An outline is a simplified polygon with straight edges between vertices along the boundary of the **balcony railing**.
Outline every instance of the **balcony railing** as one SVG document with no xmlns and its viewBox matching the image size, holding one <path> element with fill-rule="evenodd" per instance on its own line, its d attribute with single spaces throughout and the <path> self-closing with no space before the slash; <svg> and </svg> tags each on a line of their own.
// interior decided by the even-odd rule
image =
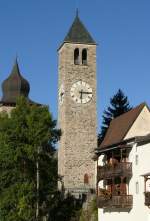
<svg viewBox="0 0 150 221">
<path fill-rule="evenodd" d="M 150 192 L 145 192 L 145 204 L 146 206 L 150 206 Z"/>
<path fill-rule="evenodd" d="M 131 195 L 112 195 L 108 196 L 98 196 L 97 199 L 97 204 L 98 208 L 120 208 L 131 209 L 133 204 L 133 196 Z"/>
<path fill-rule="evenodd" d="M 132 175 L 132 163 L 128 162 L 120 162 L 122 163 L 118 163 L 113 165 L 108 164 L 104 166 L 98 166 L 97 177 L 98 181 L 104 179 L 108 179 L 118 176 L 122 176 L 131 177 Z"/>
</svg>

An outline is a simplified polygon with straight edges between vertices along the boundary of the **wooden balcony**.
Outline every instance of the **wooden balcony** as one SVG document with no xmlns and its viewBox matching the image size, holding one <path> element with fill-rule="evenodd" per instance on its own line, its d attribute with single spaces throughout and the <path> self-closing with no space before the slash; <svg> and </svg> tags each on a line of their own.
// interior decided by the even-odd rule
<svg viewBox="0 0 150 221">
<path fill-rule="evenodd" d="M 98 196 L 97 199 L 97 207 L 100 208 L 118 208 L 131 209 L 133 204 L 133 196 L 131 195 L 112 195 L 108 196 Z"/>
<path fill-rule="evenodd" d="M 150 206 L 150 192 L 145 192 L 145 204 L 146 206 Z"/>
<path fill-rule="evenodd" d="M 128 162 L 120 162 L 122 163 L 118 163 L 113 165 L 108 164 L 104 166 L 98 166 L 97 175 L 98 182 L 99 181 L 105 179 L 110 179 L 114 177 L 119 176 L 131 177 L 132 175 L 132 163 Z"/>
</svg>

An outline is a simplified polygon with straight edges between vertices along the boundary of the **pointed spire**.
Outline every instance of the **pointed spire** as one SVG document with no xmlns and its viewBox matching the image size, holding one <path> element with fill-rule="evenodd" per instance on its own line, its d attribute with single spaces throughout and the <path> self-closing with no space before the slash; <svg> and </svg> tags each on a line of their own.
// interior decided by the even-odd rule
<svg viewBox="0 0 150 221">
<path fill-rule="evenodd" d="M 76 17 L 79 17 L 79 11 L 77 7 L 76 12 Z"/>
<path fill-rule="evenodd" d="M 16 55 L 15 62 L 18 63 L 18 54 L 16 52 Z"/>
<path fill-rule="evenodd" d="M 21 75 L 20 72 L 19 65 L 18 64 L 18 60 L 17 56 L 16 56 L 14 64 L 10 75 L 14 74 L 17 75 Z"/>
<path fill-rule="evenodd" d="M 91 44 L 96 44 L 95 42 L 88 31 L 85 27 L 81 21 L 79 17 L 79 13 L 77 8 L 76 12 L 76 16 L 72 25 L 67 35 L 64 40 L 64 44 L 66 42 L 72 43 L 76 43 Z"/>
</svg>

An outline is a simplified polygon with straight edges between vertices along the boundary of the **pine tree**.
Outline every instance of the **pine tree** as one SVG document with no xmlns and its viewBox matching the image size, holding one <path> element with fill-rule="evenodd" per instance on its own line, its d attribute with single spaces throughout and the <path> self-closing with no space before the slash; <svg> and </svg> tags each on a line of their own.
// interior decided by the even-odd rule
<svg viewBox="0 0 150 221">
<path fill-rule="evenodd" d="M 54 120 L 49 112 L 47 107 L 33 105 L 31 106 L 23 97 L 19 99 L 16 107 L 11 112 L 10 116 L 5 113 L 0 113 L 0 221 L 28 221 L 43 220 L 42 217 L 46 215 L 54 203 L 55 195 L 57 195 L 57 163 L 55 158 L 53 157 L 55 152 L 55 144 L 58 140 L 60 135 L 60 131 L 56 129 L 56 121 Z M 37 193 L 37 161 L 39 164 L 39 172 L 40 176 L 39 183 L 39 189 Z M 37 201 L 39 204 L 39 216 L 36 220 L 36 213 Z"/>
<path fill-rule="evenodd" d="M 123 91 L 120 88 L 117 93 L 110 99 L 110 106 L 106 109 L 108 110 L 104 110 L 102 124 L 101 131 L 99 135 L 98 136 L 98 145 L 100 145 L 104 139 L 105 136 L 108 128 L 112 119 L 117 117 L 126 112 L 132 109 L 132 108 L 129 104 L 128 97 L 124 95 Z"/>
</svg>

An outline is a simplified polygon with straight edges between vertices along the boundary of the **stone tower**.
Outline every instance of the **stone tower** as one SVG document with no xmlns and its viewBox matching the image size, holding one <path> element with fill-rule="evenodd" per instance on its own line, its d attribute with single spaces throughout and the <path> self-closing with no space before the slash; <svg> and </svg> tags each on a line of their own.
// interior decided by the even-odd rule
<svg viewBox="0 0 150 221">
<path fill-rule="evenodd" d="M 96 179 L 96 168 L 95 163 L 92 158 L 94 150 L 97 146 L 97 142 L 96 129 L 97 125 L 96 114 L 96 44 L 91 36 L 81 21 L 78 15 L 76 15 L 75 19 L 68 33 L 58 51 L 59 59 L 59 84 L 58 82 L 59 90 L 58 119 L 59 126 L 62 131 L 61 139 L 59 144 L 58 159 L 58 173 L 62 178 L 62 182 L 66 191 L 74 192 L 83 191 L 83 192 L 88 189 L 95 189 Z"/>
</svg>

